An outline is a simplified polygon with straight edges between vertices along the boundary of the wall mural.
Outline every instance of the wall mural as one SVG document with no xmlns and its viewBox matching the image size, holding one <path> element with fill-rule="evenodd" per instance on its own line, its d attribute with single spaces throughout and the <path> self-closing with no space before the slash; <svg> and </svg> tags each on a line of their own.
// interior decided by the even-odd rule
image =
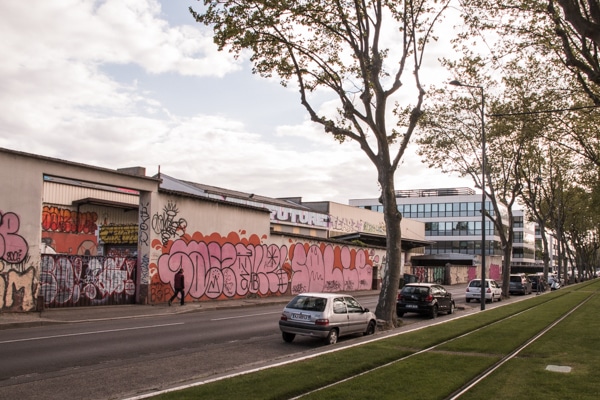
<svg viewBox="0 0 600 400">
<path fill-rule="evenodd" d="M 61 255 L 52 255 L 46 254 L 41 257 L 40 293 L 44 298 L 45 305 L 51 307 L 93 305 L 122 304 L 135 303 L 136 258 L 123 258 L 95 256 Z"/>
<path fill-rule="evenodd" d="M 310 291 L 351 291 L 371 289 L 373 266 L 379 264 L 379 255 L 370 254 L 367 249 L 355 249 L 347 246 L 322 243 L 318 244 L 290 241 L 289 245 L 264 244 L 256 234 L 245 238 L 246 231 L 232 232 L 226 237 L 216 233 L 206 236 L 198 232 L 191 236 L 187 234 L 176 240 L 170 240 L 164 245 L 161 240 L 153 240 L 153 249 L 161 253 L 156 263 L 151 263 L 149 267 L 152 281 L 151 302 L 165 302 L 172 294 L 174 274 L 179 268 L 183 268 L 186 279 L 186 296 L 195 300 L 239 298 L 255 296 L 260 297 L 288 293 L 295 294 Z"/>
<path fill-rule="evenodd" d="M 27 267 L 29 256 L 29 246 L 26 240 L 19 233 L 20 223 L 20 219 L 18 215 L 12 212 L 3 213 L 0 209 L 0 310 L 13 311 L 28 311 L 34 309 L 34 296 L 36 288 L 35 279 L 35 269 L 31 266 Z"/>
<path fill-rule="evenodd" d="M 96 212 L 81 212 L 73 211 L 69 209 L 52 206 L 43 206 L 42 215 L 42 227 L 44 231 L 72 233 L 80 233 L 93 234 L 97 229 L 98 216 Z"/>
</svg>

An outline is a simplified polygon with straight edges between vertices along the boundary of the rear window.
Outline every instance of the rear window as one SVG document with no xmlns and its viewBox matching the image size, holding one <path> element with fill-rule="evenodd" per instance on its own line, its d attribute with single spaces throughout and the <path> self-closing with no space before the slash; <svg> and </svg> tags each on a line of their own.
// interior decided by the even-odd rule
<svg viewBox="0 0 600 400">
<path fill-rule="evenodd" d="M 288 303 L 287 308 L 309 311 L 315 311 L 320 312 L 324 311 L 327 303 L 327 299 L 325 298 L 313 296 L 297 296 Z"/>
<path fill-rule="evenodd" d="M 471 281 L 469 285 L 469 287 L 477 287 L 477 288 L 481 287 L 481 281 L 479 280 L 475 280 L 477 281 Z"/>
<path fill-rule="evenodd" d="M 522 282 L 522 278 L 519 276 L 510 276 L 510 282 L 516 282 L 520 283 Z"/>
<path fill-rule="evenodd" d="M 411 294 L 424 295 L 428 295 L 429 293 L 429 288 L 427 287 L 407 286 L 405 286 L 402 290 L 403 295 L 404 294 Z"/>
</svg>

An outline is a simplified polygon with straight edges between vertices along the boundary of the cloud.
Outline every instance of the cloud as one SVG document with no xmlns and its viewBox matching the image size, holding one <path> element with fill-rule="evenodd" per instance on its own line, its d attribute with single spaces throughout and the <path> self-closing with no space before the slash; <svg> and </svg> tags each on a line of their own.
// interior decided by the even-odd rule
<svg viewBox="0 0 600 400">
<path fill-rule="evenodd" d="M 295 96 L 290 101 L 289 91 L 274 89 L 268 79 L 257 80 L 250 72 L 232 73 L 249 67 L 241 60 L 235 61 L 230 54 L 217 51 L 210 35 L 202 26 L 174 20 L 173 11 L 184 14 L 183 5 L 153 0 L 53 0 L 34 4 L 16 1 L 1 1 L 0 50 L 4 56 L 0 68 L 0 146 L 12 149 L 108 168 L 144 166 L 150 176 L 160 171 L 177 178 L 273 197 L 301 196 L 306 200 L 330 200 L 345 203 L 350 198 L 379 196 L 375 168 L 355 142 L 338 143 L 319 126 L 309 121 Z M 418 175 L 417 168 L 410 168 L 409 174 L 427 183 L 428 175 Z M 331 103 L 323 102 L 322 108 L 332 107 Z M 204 110 L 212 102 L 209 113 Z"/>
</svg>

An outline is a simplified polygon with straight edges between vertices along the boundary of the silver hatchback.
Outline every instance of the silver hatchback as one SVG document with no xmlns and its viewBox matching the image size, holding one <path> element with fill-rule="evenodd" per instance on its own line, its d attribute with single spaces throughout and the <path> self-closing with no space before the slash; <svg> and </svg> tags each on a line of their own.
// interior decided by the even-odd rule
<svg viewBox="0 0 600 400">
<path fill-rule="evenodd" d="M 335 293 L 303 293 L 293 298 L 284 308 L 279 323 L 280 328 L 284 342 L 292 342 L 296 335 L 302 335 L 323 338 L 327 344 L 335 344 L 340 336 L 361 333 L 365 335 L 373 334 L 376 329 L 376 317 L 369 309 L 362 307 L 358 301 L 351 295 Z"/>
</svg>

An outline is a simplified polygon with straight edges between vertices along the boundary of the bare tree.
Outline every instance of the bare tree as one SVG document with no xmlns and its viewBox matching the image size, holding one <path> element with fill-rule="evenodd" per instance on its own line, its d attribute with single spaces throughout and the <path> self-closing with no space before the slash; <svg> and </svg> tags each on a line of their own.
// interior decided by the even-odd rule
<svg viewBox="0 0 600 400">
<path fill-rule="evenodd" d="M 340 0 L 237 0 L 204 0 L 205 9 L 200 12 L 190 9 L 197 22 L 213 27 L 214 39 L 220 50 L 227 49 L 239 56 L 249 52 L 254 72 L 264 77 L 278 76 L 284 86 L 295 84 L 299 90 L 301 103 L 315 123 L 321 125 L 324 131 L 340 142 L 349 140 L 357 143 L 376 169 L 381 192 L 380 200 L 383 205 L 387 239 L 387 269 L 383 275 L 383 282 L 376 313 L 377 317 L 384 321 L 384 329 L 397 325 L 395 308 L 401 270 L 401 216 L 397 208 L 394 183 L 394 176 L 421 114 L 425 93 L 421 80 L 421 70 L 426 45 L 432 38 L 432 28 L 447 6 L 445 2 L 377 0 L 344 1 Z M 319 110 L 318 92 L 332 95 L 337 103 L 337 110 L 334 114 Z M 413 98 L 411 103 L 392 105 L 402 89 L 404 98 Z M 395 127 L 389 128 L 391 117 L 395 117 Z M 405 88 L 405 81 L 412 84 Z"/>
<path fill-rule="evenodd" d="M 596 105 L 600 105 L 600 60 L 599 56 L 600 48 L 600 2 L 596 0 L 581 1 L 577 0 L 547 0 L 547 11 L 554 24 L 556 34 L 560 39 L 565 65 L 573 71 L 581 86 Z"/>
</svg>

